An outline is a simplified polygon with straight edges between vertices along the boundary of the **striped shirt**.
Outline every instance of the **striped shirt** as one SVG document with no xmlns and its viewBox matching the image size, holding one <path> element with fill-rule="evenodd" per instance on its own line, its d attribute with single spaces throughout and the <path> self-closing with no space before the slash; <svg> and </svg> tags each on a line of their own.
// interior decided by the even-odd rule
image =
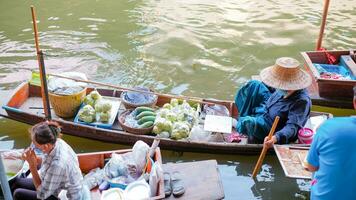
<svg viewBox="0 0 356 200">
<path fill-rule="evenodd" d="M 53 195 L 57 197 L 61 190 L 67 190 L 67 198 L 70 200 L 81 200 L 82 180 L 83 178 L 80 170 L 78 160 L 76 155 L 72 148 L 66 143 L 62 140 L 58 139 L 53 150 L 49 154 L 44 157 L 40 171 L 41 185 L 37 189 L 37 198 L 41 199 L 45 199 Z"/>
</svg>

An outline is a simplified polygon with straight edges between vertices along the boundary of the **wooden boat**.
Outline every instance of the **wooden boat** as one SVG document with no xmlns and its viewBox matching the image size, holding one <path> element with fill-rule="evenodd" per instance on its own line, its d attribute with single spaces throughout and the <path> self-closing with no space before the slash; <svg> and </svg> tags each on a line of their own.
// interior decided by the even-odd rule
<svg viewBox="0 0 356 200">
<path fill-rule="evenodd" d="M 308 73 L 312 76 L 313 80 L 312 85 L 308 88 L 312 101 L 313 105 L 318 105 L 330 107 L 345 108 L 353 108 L 352 100 L 353 96 L 353 92 L 352 88 L 356 85 L 356 80 L 340 80 L 326 79 L 321 77 L 318 71 L 312 63 L 327 64 L 328 62 L 328 58 L 326 52 L 336 58 L 338 63 L 341 56 L 344 55 L 350 55 L 350 51 L 309 51 L 307 52 L 302 52 L 301 55 L 303 56 L 305 63 L 305 67 Z M 350 71 L 356 76 L 356 65 L 350 63 Z"/>
<path fill-rule="evenodd" d="M 44 120 L 44 115 L 43 111 L 40 87 L 26 83 L 22 83 L 15 91 L 8 103 L 3 107 L 6 111 L 6 113 L 2 111 L 1 115 L 5 117 L 32 125 Z M 57 122 L 62 126 L 62 132 L 66 134 L 114 143 L 133 145 L 137 140 L 141 140 L 147 143 L 152 143 L 154 139 L 154 136 L 144 135 L 139 135 L 133 134 L 123 131 L 116 120 L 111 130 L 75 123 L 74 124 L 73 119 L 64 119 L 57 117 L 52 111 L 52 119 Z M 263 146 L 260 144 L 247 144 L 247 139 L 243 137 L 241 143 L 210 142 L 188 141 L 179 141 L 168 139 L 161 139 L 160 143 L 160 147 L 164 149 L 180 151 L 189 151 L 214 153 L 237 154 L 259 154 Z M 230 112 L 232 117 L 237 117 L 238 113 L 236 106 L 232 101 L 226 101 L 202 99 L 200 100 L 207 103 L 216 103 L 226 106 Z M 115 97 L 119 98 L 122 91 L 106 89 L 97 89 L 99 93 L 105 96 Z M 160 106 L 170 101 L 170 99 L 176 97 L 169 95 L 158 95 L 157 105 Z M 332 114 L 326 113 L 312 112 L 312 115 L 327 115 L 327 117 L 332 117 Z M 93 88 L 88 88 L 87 93 L 93 90 Z"/>
<path fill-rule="evenodd" d="M 121 154 L 126 153 L 131 151 L 131 149 L 124 149 L 126 150 L 108 151 L 100 152 L 86 153 L 78 154 L 78 159 L 80 168 L 83 173 L 87 173 L 91 170 L 100 167 L 98 168 L 103 168 L 105 160 L 110 158 L 113 152 L 114 153 Z M 157 188 L 157 192 L 155 196 L 150 199 L 152 200 L 162 199 L 165 197 L 164 190 L 164 184 L 163 180 L 160 180 L 160 181 Z M 96 200 L 100 200 L 101 194 L 97 187 L 91 190 L 91 199 Z M 159 163 L 162 164 L 162 160 L 160 150 L 161 149 L 157 148 L 154 157 L 154 161 Z"/>
</svg>

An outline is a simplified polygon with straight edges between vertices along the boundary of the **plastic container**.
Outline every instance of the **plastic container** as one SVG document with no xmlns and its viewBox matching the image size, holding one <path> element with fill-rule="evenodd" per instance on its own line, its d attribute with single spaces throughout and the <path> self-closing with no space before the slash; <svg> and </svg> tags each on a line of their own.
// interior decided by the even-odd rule
<svg viewBox="0 0 356 200">
<path fill-rule="evenodd" d="M 298 139 L 299 143 L 304 144 L 311 144 L 312 142 L 314 133 L 312 129 L 308 128 L 301 128 L 298 132 Z"/>
<path fill-rule="evenodd" d="M 150 187 L 147 182 L 143 179 L 141 179 L 141 180 L 130 183 L 127 187 L 124 192 L 124 196 L 126 200 L 145 200 L 150 198 L 151 196 L 151 192 Z"/>
<path fill-rule="evenodd" d="M 99 117 L 99 115 L 100 114 L 96 113 L 96 119 L 94 122 L 90 123 L 89 123 L 79 120 L 79 111 L 77 114 L 74 119 L 75 124 L 76 123 L 93 126 L 101 128 L 110 129 L 111 129 L 114 123 L 119 109 L 121 104 L 121 100 L 117 98 L 113 97 L 111 97 L 103 96 L 102 98 L 106 101 L 110 102 L 112 105 L 112 107 L 110 111 L 110 118 L 108 122 L 106 123 L 98 121 Z M 81 108 L 85 106 L 82 103 Z"/>
<path fill-rule="evenodd" d="M 110 188 L 109 190 L 103 191 L 101 196 L 101 200 L 122 200 L 124 199 L 123 190 L 122 190 L 118 188 Z"/>
<path fill-rule="evenodd" d="M 86 88 L 83 89 L 83 90 L 77 93 L 70 95 L 57 95 L 53 93 L 49 93 L 49 99 L 50 103 L 52 106 L 56 115 L 63 118 L 70 118 L 74 116 L 78 110 L 86 94 Z"/>
</svg>

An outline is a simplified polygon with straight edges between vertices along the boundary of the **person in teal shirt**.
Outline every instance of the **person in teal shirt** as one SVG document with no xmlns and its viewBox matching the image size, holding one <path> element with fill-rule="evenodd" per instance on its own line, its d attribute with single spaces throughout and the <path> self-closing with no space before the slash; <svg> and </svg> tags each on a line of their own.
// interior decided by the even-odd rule
<svg viewBox="0 0 356 200">
<path fill-rule="evenodd" d="M 311 189 L 311 200 L 333 200 L 337 199 L 344 200 L 356 200 L 356 117 L 337 117 L 328 120 L 319 127 L 314 136 L 307 158 L 307 170 L 314 172 Z M 354 102 L 356 102 L 356 86 L 353 91 L 355 92 Z M 356 111 L 356 104 L 354 104 L 355 109 Z"/>
</svg>

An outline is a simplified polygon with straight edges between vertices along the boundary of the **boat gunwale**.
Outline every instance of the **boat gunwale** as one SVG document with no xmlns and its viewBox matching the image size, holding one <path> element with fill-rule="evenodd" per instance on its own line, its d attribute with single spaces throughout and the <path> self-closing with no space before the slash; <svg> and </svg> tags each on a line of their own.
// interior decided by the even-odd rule
<svg viewBox="0 0 356 200">
<path fill-rule="evenodd" d="M 155 136 L 145 135 L 137 135 L 115 129 L 106 129 L 75 123 L 61 118 L 53 119 L 53 120 L 58 122 L 63 127 L 63 132 L 75 136 L 101 140 L 101 141 L 118 143 L 123 144 L 130 144 L 139 139 L 150 142 L 154 140 Z M 263 145 L 261 144 L 242 144 L 238 143 L 216 142 L 194 141 L 179 141 L 165 138 L 161 138 L 161 144 L 163 149 L 169 149 L 179 151 L 207 152 L 212 153 L 244 154 L 256 154 L 262 149 Z M 4 108 L 8 114 L 1 114 L 2 116 L 32 125 L 35 123 L 45 120 L 44 115 L 38 115 L 28 112 L 16 113 L 8 109 Z M 85 130 L 86 134 L 76 133 L 79 131 L 67 131 L 66 128 L 71 129 L 74 127 L 83 131 Z M 225 105 L 234 103 L 230 101 L 206 100 L 210 102 L 221 102 Z M 329 119 L 333 114 L 322 112 L 318 112 L 312 111 L 312 113 L 327 114 Z M 17 114 L 23 117 L 16 117 Z M 108 91 L 114 91 L 112 90 L 104 89 Z M 20 92 L 21 88 L 16 92 Z M 32 122 L 28 120 L 32 118 Z M 39 87 L 38 85 L 33 87 Z M 29 97 L 32 97 L 30 93 Z M 31 87 L 28 88 L 30 91 Z"/>
</svg>

